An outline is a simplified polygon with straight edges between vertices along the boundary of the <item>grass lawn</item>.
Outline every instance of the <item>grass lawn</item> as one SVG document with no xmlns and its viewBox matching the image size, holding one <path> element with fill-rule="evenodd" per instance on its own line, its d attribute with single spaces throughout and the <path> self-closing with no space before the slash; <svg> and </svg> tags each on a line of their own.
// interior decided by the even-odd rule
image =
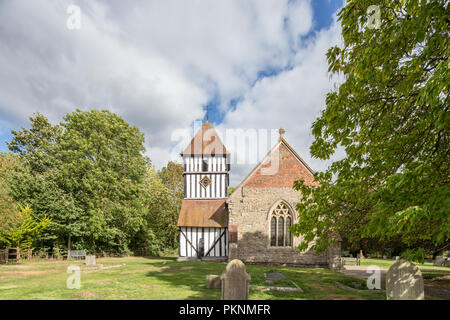
<svg viewBox="0 0 450 320">
<path fill-rule="evenodd" d="M 396 262 L 395 260 L 373 259 L 369 259 L 365 258 L 360 260 L 362 266 L 369 266 L 373 265 L 377 266 L 381 268 L 389 269 L 390 266 Z M 445 271 L 450 272 L 450 267 L 441 267 L 435 266 L 431 263 L 425 262 L 424 264 L 416 263 L 413 264 L 417 265 L 421 270 L 422 271 Z"/>
<path fill-rule="evenodd" d="M 155 299 L 220 299 L 220 289 L 205 289 L 205 278 L 207 274 L 221 274 L 227 264 L 211 262 L 176 262 L 174 258 L 159 258 L 125 257 L 123 258 L 101 258 L 96 261 L 105 267 L 123 265 L 118 267 L 92 272 L 82 271 L 81 276 L 81 289 L 66 289 L 66 280 L 69 275 L 66 271 L 69 264 L 84 265 L 80 262 L 57 261 L 53 262 L 33 262 L 16 265 L 0 265 L 0 299 Z M 286 292 L 250 290 L 250 299 L 385 299 L 385 294 L 379 291 L 365 290 L 351 291 L 337 287 L 333 282 L 339 282 L 351 287 L 365 289 L 365 281 L 345 275 L 338 271 L 318 268 L 314 269 L 266 266 L 247 265 L 247 270 L 252 277 L 250 285 L 262 286 L 266 285 L 264 273 L 275 272 L 280 272 L 290 280 L 294 281 L 305 292 Z M 289 281 L 283 280 L 283 285 L 289 286 Z"/>
<path fill-rule="evenodd" d="M 441 267 L 435 266 L 431 263 L 425 263 L 423 264 L 415 263 L 419 268 L 421 270 L 425 285 L 429 285 L 444 288 L 450 291 L 450 267 Z M 376 265 L 381 268 L 389 269 L 390 266 L 395 263 L 395 260 L 371 259 L 361 259 L 361 265 L 366 266 Z"/>
</svg>

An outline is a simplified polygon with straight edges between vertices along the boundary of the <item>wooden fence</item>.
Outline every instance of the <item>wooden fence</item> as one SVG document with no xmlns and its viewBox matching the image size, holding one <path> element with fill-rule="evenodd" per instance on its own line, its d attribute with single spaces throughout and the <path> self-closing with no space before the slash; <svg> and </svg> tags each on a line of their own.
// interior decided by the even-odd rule
<svg viewBox="0 0 450 320">
<path fill-rule="evenodd" d="M 32 258 L 32 252 L 31 248 L 27 248 L 26 250 L 21 250 L 19 247 L 13 248 L 6 247 L 5 249 L 0 249 L 0 263 L 4 263 L 7 264 L 11 262 L 20 263 L 20 259 L 26 257 L 27 260 L 31 260 Z M 22 257 L 22 254 L 24 254 L 26 253 L 25 257 Z"/>
<path fill-rule="evenodd" d="M 33 252 L 31 248 L 20 249 L 19 247 L 13 248 L 8 247 L 4 249 L 0 249 L 0 264 L 18 263 L 22 260 L 34 261 L 49 260 L 63 260 L 67 259 L 67 255 L 59 253 L 51 252 Z M 104 257 L 121 257 L 126 255 L 115 253 L 97 252 L 90 254 L 94 254 L 97 258 Z M 139 250 L 134 252 L 133 256 L 155 256 L 153 252 L 149 250 Z"/>
<path fill-rule="evenodd" d="M 14 261 L 15 263 L 19 263 L 20 259 L 20 248 L 12 248 L 6 247 L 3 251 L 2 249 L 2 254 L 0 254 L 1 259 L 0 261 L 7 264 Z"/>
</svg>

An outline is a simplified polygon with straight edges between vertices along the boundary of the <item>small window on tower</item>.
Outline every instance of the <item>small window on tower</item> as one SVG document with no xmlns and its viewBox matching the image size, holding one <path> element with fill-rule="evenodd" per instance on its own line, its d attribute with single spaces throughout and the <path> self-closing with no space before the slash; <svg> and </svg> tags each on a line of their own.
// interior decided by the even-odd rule
<svg viewBox="0 0 450 320">
<path fill-rule="evenodd" d="M 207 160 L 203 160 L 202 165 L 202 170 L 203 172 L 207 172 L 208 170 L 208 164 Z"/>
</svg>

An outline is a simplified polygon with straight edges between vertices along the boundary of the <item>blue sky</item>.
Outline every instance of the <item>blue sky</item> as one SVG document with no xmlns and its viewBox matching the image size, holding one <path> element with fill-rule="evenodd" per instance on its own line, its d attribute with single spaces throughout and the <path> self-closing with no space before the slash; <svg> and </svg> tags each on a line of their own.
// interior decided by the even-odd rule
<svg viewBox="0 0 450 320">
<path fill-rule="evenodd" d="M 327 73 L 325 54 L 328 48 L 340 42 L 340 27 L 335 21 L 335 14 L 344 3 L 340 0 L 241 0 L 217 1 L 195 0 L 191 2 L 172 0 L 162 2 L 154 0 L 126 2 L 118 0 L 86 0 L 68 1 L 38 0 L 34 1 L 16 0 L 8 2 L 0 2 L 0 151 L 7 151 L 6 142 L 11 139 L 10 131 L 28 125 L 28 117 L 38 110 L 43 113 L 54 123 L 61 121 L 63 115 L 76 109 L 106 108 L 117 113 L 130 123 L 139 127 L 145 133 L 147 153 L 158 168 L 175 159 L 182 145 L 172 138 L 176 132 L 191 127 L 194 121 L 205 118 L 205 106 L 209 104 L 209 118 L 219 130 L 234 129 L 270 129 L 282 127 L 286 128 L 286 137 L 298 152 L 316 170 L 327 165 L 309 156 L 309 146 L 312 141 L 310 126 L 323 107 L 326 93 L 335 85 Z M 68 7 L 75 3 L 81 10 L 81 29 L 73 30 L 67 29 Z M 235 167 L 232 183 L 237 182 L 253 164 Z"/>
<path fill-rule="evenodd" d="M 343 0 L 313 0 L 311 4 L 313 11 L 313 26 L 308 34 L 303 37 L 305 41 L 314 36 L 316 32 L 326 28 L 329 28 L 333 21 L 336 14 L 343 5 Z M 220 103 L 220 98 L 216 95 L 212 100 L 208 101 L 209 121 L 215 124 L 220 124 L 223 120 L 225 113 L 225 111 L 220 112 L 216 106 Z M 285 66 L 285 68 L 272 69 L 260 70 L 256 82 L 265 77 L 275 76 L 284 71 L 290 68 L 290 66 Z M 236 101 L 239 101 L 243 97 L 239 96 L 231 99 L 228 103 L 230 108 L 233 109 L 236 107 Z M 204 119 L 206 119 L 205 115 Z"/>
</svg>

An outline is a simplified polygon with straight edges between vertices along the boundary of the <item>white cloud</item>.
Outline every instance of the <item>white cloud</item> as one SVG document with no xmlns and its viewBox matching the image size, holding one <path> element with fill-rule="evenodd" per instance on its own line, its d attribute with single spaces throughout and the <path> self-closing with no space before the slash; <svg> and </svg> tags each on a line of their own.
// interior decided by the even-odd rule
<svg viewBox="0 0 450 320">
<path fill-rule="evenodd" d="M 222 111 L 227 113 L 222 128 L 269 128 L 283 126 L 287 131 L 287 138 L 300 154 L 308 160 L 308 149 L 311 138 L 309 128 L 312 121 L 323 106 L 325 93 L 330 89 L 324 53 L 338 39 L 339 27 L 335 25 L 329 30 L 324 30 L 307 44 L 300 39 L 311 31 L 313 14 L 309 0 L 290 1 L 286 0 L 216 1 L 203 0 L 183 1 L 170 0 L 164 1 L 80 0 L 75 2 L 82 10 L 81 30 L 66 29 L 67 6 L 75 1 L 62 0 L 0 1 L 0 123 L 16 128 L 27 124 L 28 118 L 35 111 L 43 112 L 54 122 L 59 122 L 63 115 L 76 109 L 106 108 L 122 116 L 145 133 L 148 153 L 157 167 L 161 167 L 177 153 L 170 135 L 177 129 L 187 127 L 203 114 L 202 106 L 215 95 L 220 98 Z M 293 68 L 272 77 L 257 79 L 260 71 L 284 69 L 289 65 Z M 243 97 L 235 111 L 228 110 L 230 98 Z M 236 168 L 232 181 L 237 181 L 248 172 Z"/>
<path fill-rule="evenodd" d="M 264 128 L 268 130 L 283 127 L 286 131 L 285 138 L 308 164 L 315 170 L 324 170 L 329 162 L 311 158 L 309 148 L 313 140 L 311 132 L 311 125 L 325 105 L 325 99 L 326 93 L 333 89 L 334 85 L 339 79 L 330 79 L 327 70 L 326 52 L 330 46 L 340 42 L 340 27 L 335 23 L 328 29 L 320 32 L 297 52 L 294 59 L 295 63 L 293 68 L 280 73 L 274 76 L 261 79 L 245 94 L 243 99 L 237 105 L 235 110 L 228 113 L 220 127 L 225 128 Z M 233 185 L 238 184 L 242 178 L 242 173 L 248 170 L 248 166 L 235 165 L 231 181 Z M 265 152 L 270 149 L 271 145 L 267 144 Z M 342 156 L 340 152 L 337 156 Z"/>
</svg>

